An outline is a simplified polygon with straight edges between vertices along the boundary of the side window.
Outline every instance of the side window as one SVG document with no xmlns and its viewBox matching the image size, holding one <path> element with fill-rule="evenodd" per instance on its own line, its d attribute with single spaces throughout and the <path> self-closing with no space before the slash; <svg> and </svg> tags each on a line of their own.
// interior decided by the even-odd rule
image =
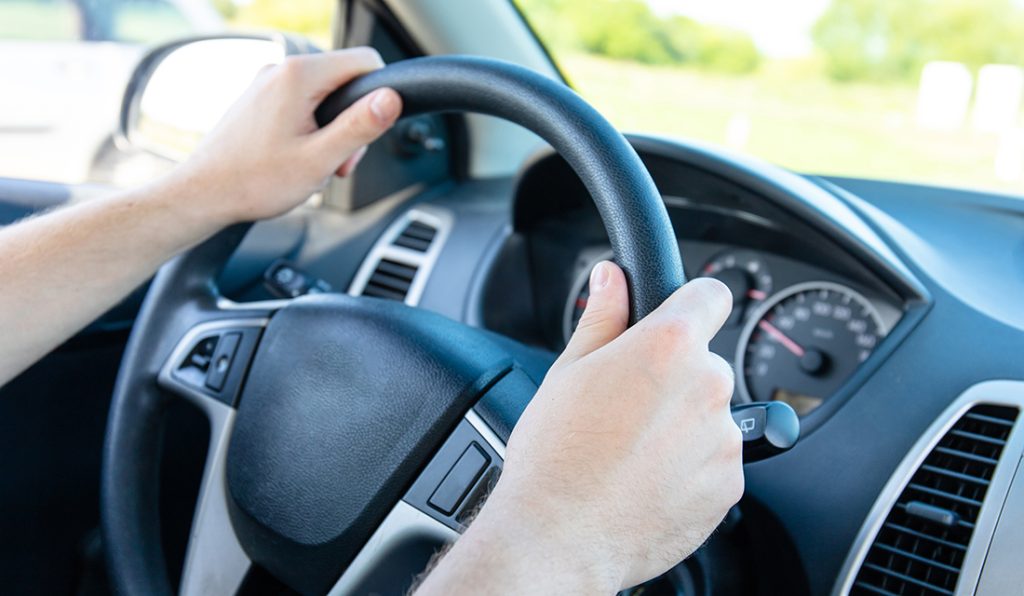
<svg viewBox="0 0 1024 596">
<path fill-rule="evenodd" d="M 26 41 L 74 41 L 81 37 L 81 19 L 77 6 L 70 0 L 0 0 L 0 42 L 13 40 Z"/>
</svg>

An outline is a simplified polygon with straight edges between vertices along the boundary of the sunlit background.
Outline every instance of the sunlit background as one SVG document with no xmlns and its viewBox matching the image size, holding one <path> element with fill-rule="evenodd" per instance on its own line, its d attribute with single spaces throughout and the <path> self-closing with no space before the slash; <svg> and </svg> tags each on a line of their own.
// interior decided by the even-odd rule
<svg viewBox="0 0 1024 596">
<path fill-rule="evenodd" d="M 1024 130 L 1020 116 L 1024 84 L 1024 8 L 1018 0 L 639 0 L 515 0 L 572 84 L 623 130 L 689 137 L 730 147 L 803 172 L 914 181 L 1024 193 Z M 77 182 L 133 183 L 123 172 L 126 160 L 108 141 L 125 81 L 145 47 L 174 37 L 229 30 L 278 29 L 302 34 L 329 48 L 334 0 L 0 0 L 0 165 L 0 175 Z"/>
</svg>

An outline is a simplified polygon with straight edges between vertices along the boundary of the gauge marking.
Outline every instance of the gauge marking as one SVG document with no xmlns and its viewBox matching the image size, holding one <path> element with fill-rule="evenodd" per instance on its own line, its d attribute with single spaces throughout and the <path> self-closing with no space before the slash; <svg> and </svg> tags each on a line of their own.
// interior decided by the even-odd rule
<svg viewBox="0 0 1024 596">
<path fill-rule="evenodd" d="M 800 414 L 806 414 L 837 391 L 869 356 L 888 333 L 875 306 L 853 288 L 830 282 L 808 282 L 791 286 L 765 301 L 750 317 L 741 332 L 735 359 L 735 369 L 741 372 L 736 380 L 738 399 L 744 402 L 755 401 L 783 400 L 796 408 Z"/>
<path fill-rule="evenodd" d="M 768 266 L 761 255 L 755 251 L 728 249 L 717 254 L 701 268 L 701 277 L 713 277 L 724 283 L 730 290 L 733 296 L 733 309 L 724 325 L 726 327 L 738 327 L 755 308 L 771 294 L 773 282 Z"/>
</svg>

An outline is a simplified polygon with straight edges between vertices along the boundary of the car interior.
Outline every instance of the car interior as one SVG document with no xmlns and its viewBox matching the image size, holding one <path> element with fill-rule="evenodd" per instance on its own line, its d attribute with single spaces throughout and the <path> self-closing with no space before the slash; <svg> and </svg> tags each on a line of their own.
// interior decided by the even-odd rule
<svg viewBox="0 0 1024 596">
<path fill-rule="evenodd" d="M 663 576 L 624 592 L 633 595 L 1021 594 L 1024 544 L 1024 424 L 1024 202 L 1011 193 L 799 172 L 700 140 L 617 130 L 573 90 L 524 16 L 508 0 L 338 0 L 332 28 L 334 47 L 372 46 L 389 65 L 330 95 L 315 114 L 321 126 L 369 90 L 390 85 L 405 99 L 404 118 L 370 149 L 354 176 L 333 179 L 304 205 L 280 218 L 228 229 L 168 263 L 148 284 L 0 390 L 0 443 L 5 454 L 0 484 L 0 584 L 4 593 L 405 594 L 435 552 L 462 532 L 500 474 L 506 440 L 581 318 L 593 264 L 612 258 L 630 275 L 633 320 L 644 317 L 685 280 L 708 276 L 724 281 L 734 295 L 733 312 L 710 346 L 735 368 L 734 416 L 744 435 L 746 493 L 703 547 Z M 251 44 L 252 53 L 294 55 L 319 50 L 299 36 L 270 34 L 196 36 L 155 47 L 139 63 L 124 92 L 118 145 L 175 160 L 150 121 L 146 97 L 178 51 L 215 43 Z M 0 226 L 108 191 L 105 187 L 0 177 Z"/>
</svg>

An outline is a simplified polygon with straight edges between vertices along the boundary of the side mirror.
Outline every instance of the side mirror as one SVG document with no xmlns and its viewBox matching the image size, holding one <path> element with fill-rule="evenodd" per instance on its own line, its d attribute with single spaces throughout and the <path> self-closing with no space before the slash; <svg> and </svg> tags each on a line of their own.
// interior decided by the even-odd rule
<svg viewBox="0 0 1024 596">
<path fill-rule="evenodd" d="M 262 67 L 282 62 L 286 56 L 319 51 L 304 39 L 281 35 L 263 36 L 225 36 L 198 38 L 176 41 L 153 49 L 139 63 L 130 80 L 122 102 L 119 130 L 120 138 L 132 146 L 178 162 L 186 158 L 250 84 Z"/>
</svg>

